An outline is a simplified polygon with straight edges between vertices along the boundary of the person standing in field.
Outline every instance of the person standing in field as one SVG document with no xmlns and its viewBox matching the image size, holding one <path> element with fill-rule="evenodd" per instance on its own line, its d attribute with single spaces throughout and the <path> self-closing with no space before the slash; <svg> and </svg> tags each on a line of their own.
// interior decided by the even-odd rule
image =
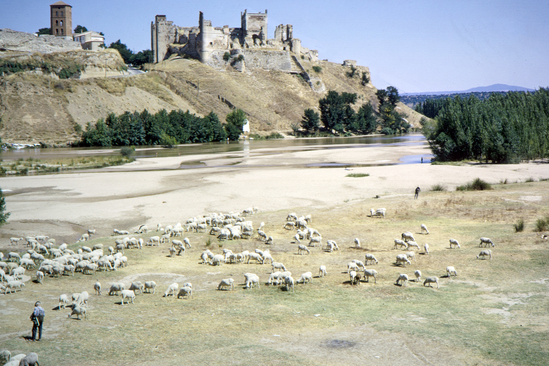
<svg viewBox="0 0 549 366">
<path fill-rule="evenodd" d="M 44 319 L 45 315 L 45 311 L 41 306 L 40 300 L 35 303 L 35 307 L 32 314 L 31 314 L 30 318 L 33 322 L 32 335 L 32 340 L 35 341 L 39 341 L 41 340 L 43 324 Z M 37 332 L 38 330 L 38 339 L 36 339 Z"/>
<path fill-rule="evenodd" d="M 415 194 L 414 199 L 417 199 L 420 191 L 420 187 L 418 186 L 415 190 Z"/>
</svg>

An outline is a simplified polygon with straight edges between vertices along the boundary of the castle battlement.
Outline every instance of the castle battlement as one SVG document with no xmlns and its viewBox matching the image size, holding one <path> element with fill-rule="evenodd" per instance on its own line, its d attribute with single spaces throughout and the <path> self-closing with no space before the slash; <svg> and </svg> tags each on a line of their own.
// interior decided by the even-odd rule
<svg viewBox="0 0 549 366">
<path fill-rule="evenodd" d="M 172 54 L 185 55 L 199 60 L 204 63 L 217 68 L 225 67 L 228 62 L 226 55 L 227 51 L 232 57 L 243 56 L 246 67 L 251 68 L 275 69 L 283 71 L 291 71 L 290 53 L 314 61 L 318 61 L 318 52 L 302 47 L 299 39 L 293 37 L 293 25 L 278 25 L 275 30 L 273 39 L 268 39 L 268 14 L 266 9 L 264 13 L 248 13 L 246 9 L 241 15 L 241 24 L 239 28 L 226 25 L 222 27 L 214 27 L 211 21 L 204 19 L 203 13 L 199 12 L 198 26 L 190 27 L 180 27 L 167 20 L 165 15 L 156 15 L 155 21 L 151 23 L 151 47 L 155 64 L 161 62 Z M 247 62 L 245 57 L 251 57 L 254 62 Z M 273 56 L 272 60 L 262 59 Z"/>
</svg>

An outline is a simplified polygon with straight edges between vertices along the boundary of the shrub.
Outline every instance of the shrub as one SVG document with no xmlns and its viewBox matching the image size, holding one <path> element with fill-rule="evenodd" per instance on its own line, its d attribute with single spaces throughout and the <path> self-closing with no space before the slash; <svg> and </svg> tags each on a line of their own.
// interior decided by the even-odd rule
<svg viewBox="0 0 549 366">
<path fill-rule="evenodd" d="M 349 173 L 351 174 L 347 174 L 346 177 L 352 177 L 356 178 L 363 177 L 367 177 L 370 175 L 367 173 Z"/>
<path fill-rule="evenodd" d="M 121 155 L 127 158 L 130 158 L 133 154 L 136 148 L 132 147 L 125 146 L 120 149 L 120 151 Z"/>
<path fill-rule="evenodd" d="M 455 189 L 458 191 L 465 191 L 484 190 L 488 190 L 492 189 L 490 184 L 484 181 L 479 178 L 477 178 L 472 182 L 470 182 L 465 185 L 460 186 Z"/>
<path fill-rule="evenodd" d="M 170 148 L 178 144 L 178 142 L 176 138 L 165 133 L 163 133 L 160 140 L 160 145 L 166 148 Z"/>
<path fill-rule="evenodd" d="M 549 223 L 549 220 L 543 219 L 538 219 L 536 222 L 535 227 L 535 231 L 540 232 L 546 231 L 548 227 Z"/>
<path fill-rule="evenodd" d="M 284 137 L 284 136 L 277 132 L 273 132 L 266 137 L 267 140 L 272 139 L 283 139 Z"/>
<path fill-rule="evenodd" d="M 320 73 L 322 70 L 323 69 L 319 66 L 314 66 L 312 67 L 313 69 L 316 73 Z"/>
<path fill-rule="evenodd" d="M 231 56 L 229 52 L 225 52 L 223 56 L 223 60 L 227 62 L 227 60 L 228 62 Z"/>
<path fill-rule="evenodd" d="M 447 187 L 441 184 L 436 184 L 432 186 L 431 187 L 431 191 L 447 191 Z"/>
<path fill-rule="evenodd" d="M 525 226 L 524 221 L 523 219 L 519 219 L 514 225 L 515 232 L 521 232 L 523 231 Z"/>
<path fill-rule="evenodd" d="M 526 183 L 531 182 L 535 182 L 535 179 L 532 177 L 528 178 L 525 180 Z"/>
</svg>

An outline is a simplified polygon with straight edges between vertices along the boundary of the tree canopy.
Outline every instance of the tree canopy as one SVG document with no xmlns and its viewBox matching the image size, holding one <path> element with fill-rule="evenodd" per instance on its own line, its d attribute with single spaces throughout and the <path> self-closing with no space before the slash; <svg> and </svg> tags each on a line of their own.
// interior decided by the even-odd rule
<svg viewBox="0 0 549 366">
<path fill-rule="evenodd" d="M 10 213 L 8 212 L 6 212 L 6 205 L 2 190 L 0 188 L 0 226 L 6 223 L 10 215 Z"/>
<path fill-rule="evenodd" d="M 88 32 L 88 30 L 85 26 L 77 25 L 75 29 L 74 28 L 74 33 L 81 33 Z"/>
<path fill-rule="evenodd" d="M 51 28 L 40 28 L 37 33 L 39 35 L 51 35 Z"/>
</svg>

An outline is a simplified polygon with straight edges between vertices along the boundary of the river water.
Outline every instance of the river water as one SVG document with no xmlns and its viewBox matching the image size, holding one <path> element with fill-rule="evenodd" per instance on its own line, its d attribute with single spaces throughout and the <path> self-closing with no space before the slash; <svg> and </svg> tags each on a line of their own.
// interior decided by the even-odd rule
<svg viewBox="0 0 549 366">
<path fill-rule="evenodd" d="M 293 150 L 297 151 L 360 148 L 371 148 L 394 145 L 405 146 L 424 146 L 427 142 L 424 136 L 420 134 L 407 134 L 409 135 L 391 136 L 341 137 L 259 140 L 246 140 L 228 143 L 224 142 L 180 145 L 172 148 L 152 147 L 138 147 L 133 156 L 139 158 L 185 156 L 212 154 L 245 154 L 249 153 L 260 154 L 275 154 L 279 151 Z M 114 155 L 119 154 L 119 148 L 70 148 L 39 148 L 11 149 L 0 153 L 0 159 L 6 160 L 29 159 L 27 158 L 40 159 L 72 158 L 85 156 Z M 401 164 L 412 164 L 421 163 L 421 158 L 425 162 L 429 162 L 433 155 L 408 155 L 400 159 Z M 201 168 L 203 165 L 190 163 L 182 165 L 182 169 Z M 322 167 L 330 167 L 325 162 Z M 345 165 L 333 165 L 339 167 Z"/>
</svg>

